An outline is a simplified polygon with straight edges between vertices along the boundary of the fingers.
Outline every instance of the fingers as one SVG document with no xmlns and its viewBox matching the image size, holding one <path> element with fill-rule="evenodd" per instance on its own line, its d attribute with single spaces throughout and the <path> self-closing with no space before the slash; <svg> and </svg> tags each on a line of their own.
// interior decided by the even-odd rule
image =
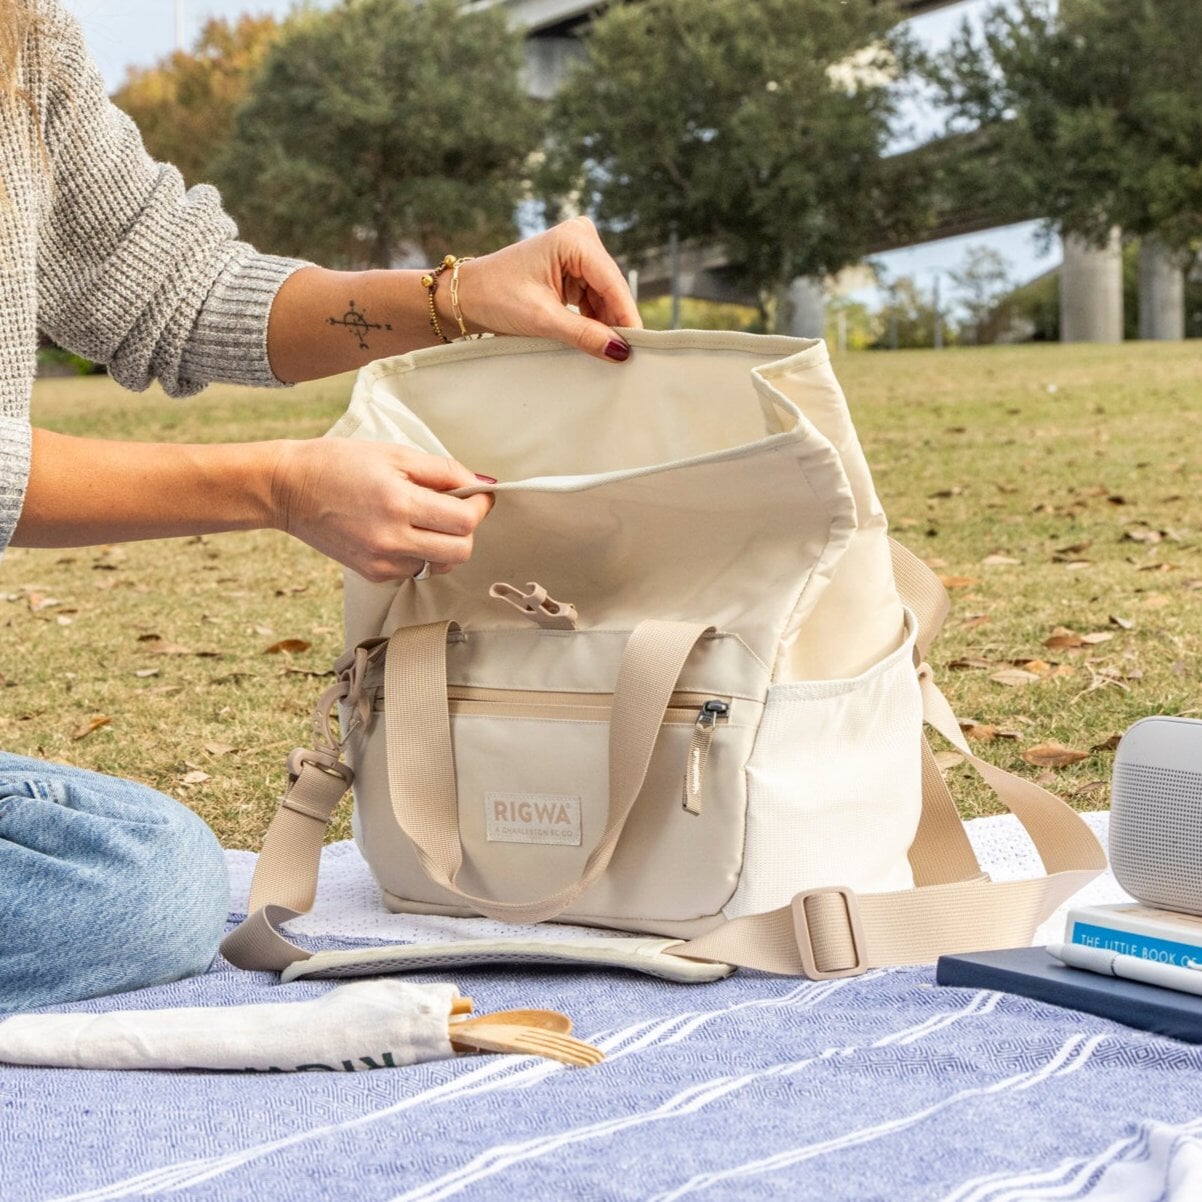
<svg viewBox="0 0 1202 1202">
<path fill-rule="evenodd" d="M 630 345 L 606 323 L 562 307 L 553 305 L 547 307 L 543 315 L 546 335 L 575 347 L 598 358 L 617 363 L 625 362 L 630 356 Z"/>
<path fill-rule="evenodd" d="M 455 460 L 447 457 L 411 451 L 407 448 L 398 447 L 394 449 L 402 470 L 416 484 L 440 492 L 479 485 L 482 481 L 493 482 L 490 478 L 477 475 Z"/>
<path fill-rule="evenodd" d="M 596 319 L 611 326 L 641 328 L 641 317 L 626 280 L 617 264 L 604 247 L 593 223 L 586 217 L 578 217 L 565 224 L 579 240 L 580 260 L 576 274 L 584 286 L 589 309 Z"/>
</svg>

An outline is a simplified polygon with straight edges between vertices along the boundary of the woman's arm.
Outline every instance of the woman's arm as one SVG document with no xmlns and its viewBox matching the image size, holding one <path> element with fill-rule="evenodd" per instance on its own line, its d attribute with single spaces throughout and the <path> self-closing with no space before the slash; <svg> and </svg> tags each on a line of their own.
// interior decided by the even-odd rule
<svg viewBox="0 0 1202 1202">
<path fill-rule="evenodd" d="M 34 429 L 29 482 L 13 545 L 57 547 L 259 528 L 281 528 L 371 580 L 380 581 L 415 574 L 426 560 L 443 572 L 470 558 L 473 532 L 492 504 L 488 493 L 462 499 L 446 495 L 447 490 L 479 485 L 481 478 L 454 461 L 398 446 L 333 439 L 202 445 L 128 443 L 80 438 Z"/>
<path fill-rule="evenodd" d="M 465 262 L 459 269 L 459 306 L 470 331 L 549 337 L 563 341 L 597 357 L 621 362 L 630 350 L 612 328 L 641 326 L 638 311 L 619 269 L 603 247 L 593 224 L 581 217 L 492 254 Z M 282 284 L 272 307 L 268 331 L 268 355 L 277 378 L 292 383 L 354 369 L 372 360 L 438 342 L 429 320 L 427 289 L 421 285 L 422 271 L 337 272 L 310 266 L 297 271 Z M 448 337 L 459 333 L 451 306 L 451 272 L 443 272 L 434 293 L 441 328 Z"/>
</svg>

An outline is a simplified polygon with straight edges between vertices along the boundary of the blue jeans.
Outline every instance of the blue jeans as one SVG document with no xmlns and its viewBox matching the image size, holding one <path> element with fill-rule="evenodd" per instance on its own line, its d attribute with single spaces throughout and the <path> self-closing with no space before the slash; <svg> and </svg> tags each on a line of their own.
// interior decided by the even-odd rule
<svg viewBox="0 0 1202 1202">
<path fill-rule="evenodd" d="M 141 784 L 65 766 L 0 753 L 0 1014 L 120 992 L 204 973 L 214 958 L 228 911 L 228 883 L 222 850 L 208 826 L 184 806 Z"/>
</svg>

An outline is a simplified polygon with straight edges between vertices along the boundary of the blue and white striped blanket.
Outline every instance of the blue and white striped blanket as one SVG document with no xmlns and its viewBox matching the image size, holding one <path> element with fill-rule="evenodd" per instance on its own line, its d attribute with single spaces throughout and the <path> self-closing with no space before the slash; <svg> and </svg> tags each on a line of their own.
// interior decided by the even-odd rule
<svg viewBox="0 0 1202 1202">
<path fill-rule="evenodd" d="M 0 1201 L 72 1202 L 158 1198 L 235 1202 L 478 1200 L 741 1199 L 974 1202 L 1085 1198 L 1118 1202 L 1202 1199 L 1202 1049 L 1013 996 L 935 986 L 931 967 L 878 971 L 857 979 L 813 983 L 744 972 L 709 986 L 682 986 L 619 973 L 480 971 L 455 975 L 481 1012 L 521 1005 L 551 1006 L 574 1016 L 578 1033 L 606 1049 L 607 1062 L 588 1071 L 512 1057 L 470 1057 L 378 1072 L 247 1076 L 197 1073 L 118 1073 L 0 1067 Z M 328 847 L 315 914 L 295 925 L 315 947 L 486 934 L 492 924 L 384 915 L 352 845 Z M 311 998 L 329 983 L 274 984 L 275 977 L 218 967 L 202 978 L 72 1008 L 86 1010 Z M 1033 855 L 1010 818 L 971 823 L 981 860 L 998 877 L 1035 872 Z M 252 856 L 231 852 L 235 906 L 243 905 Z M 1113 880 L 1092 886 L 1086 900 L 1114 900 Z M 1103 837 L 1105 815 L 1090 817 Z"/>
</svg>

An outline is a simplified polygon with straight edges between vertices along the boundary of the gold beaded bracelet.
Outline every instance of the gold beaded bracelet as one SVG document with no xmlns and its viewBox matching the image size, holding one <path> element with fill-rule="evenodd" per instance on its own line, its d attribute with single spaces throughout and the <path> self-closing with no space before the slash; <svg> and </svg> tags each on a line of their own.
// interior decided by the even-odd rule
<svg viewBox="0 0 1202 1202">
<path fill-rule="evenodd" d="M 439 278 L 443 272 L 449 269 L 455 269 L 460 261 L 455 255 L 447 254 L 436 268 L 422 275 L 421 284 L 426 289 L 429 312 L 429 322 L 433 331 L 442 343 L 448 343 L 452 341 L 443 333 L 439 320 L 435 302 L 435 296 Z"/>
</svg>

